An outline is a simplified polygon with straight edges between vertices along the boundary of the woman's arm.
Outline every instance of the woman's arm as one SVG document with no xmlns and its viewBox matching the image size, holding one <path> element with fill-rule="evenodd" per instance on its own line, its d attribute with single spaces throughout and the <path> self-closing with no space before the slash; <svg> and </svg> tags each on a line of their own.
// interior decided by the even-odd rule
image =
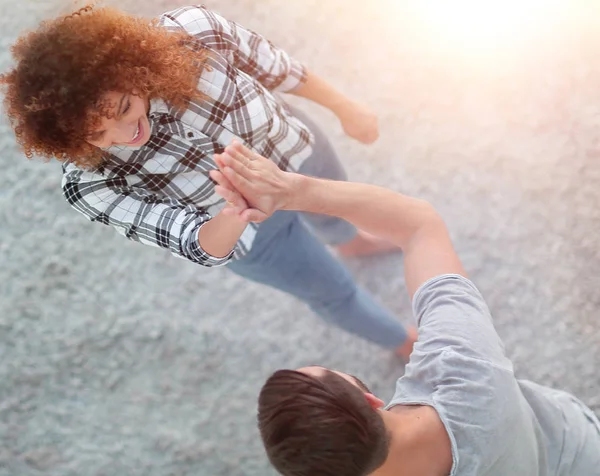
<svg viewBox="0 0 600 476">
<path fill-rule="evenodd" d="M 194 37 L 204 45 L 223 54 L 237 68 L 256 79 L 266 88 L 273 91 L 290 93 L 313 101 L 329 109 L 338 117 L 346 134 L 364 143 L 372 143 L 379 137 L 377 117 L 368 109 L 348 98 L 314 73 L 308 71 L 305 66 L 262 36 L 204 7 L 189 6 L 181 8 L 163 16 L 161 21 L 166 27 L 181 28 Z"/>
<path fill-rule="evenodd" d="M 348 98 L 323 79 L 308 70 L 306 76 L 306 80 L 296 88 L 290 91 L 290 93 L 310 100 L 323 106 L 329 109 L 337 116 L 340 121 L 345 133 L 349 136 L 363 143 L 369 144 L 374 142 L 379 137 L 378 122 L 376 115 L 360 104 Z"/>
<path fill-rule="evenodd" d="M 200 247 L 208 254 L 217 258 L 225 258 L 229 256 L 240 238 L 248 223 L 243 220 L 237 215 L 228 215 L 221 212 L 202 225 L 199 231 L 198 236 Z"/>
<path fill-rule="evenodd" d="M 89 172 L 81 172 L 76 169 L 71 173 L 67 172 L 63 179 L 63 193 L 70 205 L 91 220 L 111 226 L 128 239 L 152 246 L 168 249 L 174 254 L 199 264 L 210 267 L 224 265 L 231 259 L 234 247 L 247 225 L 235 213 L 231 216 L 222 211 L 213 218 L 202 208 L 164 203 L 149 191 L 135 187 L 125 189 Z M 232 212 L 240 211 L 232 208 Z"/>
<path fill-rule="evenodd" d="M 280 92 L 287 92 L 296 88 L 306 80 L 306 70 L 302 64 L 288 55 L 285 51 L 277 47 L 262 36 L 202 6 L 186 6 L 162 16 L 160 21 L 164 26 L 172 28 L 181 28 L 194 37 L 203 45 L 223 55 L 234 66 L 257 80 L 267 89 Z"/>
<path fill-rule="evenodd" d="M 248 224 L 239 214 L 248 208 L 247 203 L 239 193 L 231 191 L 226 208 L 210 220 L 204 223 L 199 230 L 198 237 L 201 248 L 208 254 L 218 257 L 226 257 L 230 254 Z M 214 159 L 216 164 L 220 167 L 224 167 L 223 158 L 222 154 L 215 154 Z M 232 184 L 223 177 L 222 181 L 229 189 L 234 190 Z"/>
</svg>

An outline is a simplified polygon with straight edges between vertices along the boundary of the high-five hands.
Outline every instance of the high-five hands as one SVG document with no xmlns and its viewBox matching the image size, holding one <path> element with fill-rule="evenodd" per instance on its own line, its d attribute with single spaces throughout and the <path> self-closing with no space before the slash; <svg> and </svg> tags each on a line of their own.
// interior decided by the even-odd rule
<svg viewBox="0 0 600 476">
<path fill-rule="evenodd" d="M 215 155 L 215 161 L 219 169 L 210 171 L 210 176 L 217 184 L 215 191 L 227 201 L 228 205 L 221 213 L 239 216 L 246 222 L 261 222 L 271 216 L 275 211 L 283 209 L 288 205 L 296 182 L 293 174 L 280 170 L 275 163 L 253 152 L 238 142 L 233 141 L 232 145 L 226 147 L 224 153 Z"/>
</svg>

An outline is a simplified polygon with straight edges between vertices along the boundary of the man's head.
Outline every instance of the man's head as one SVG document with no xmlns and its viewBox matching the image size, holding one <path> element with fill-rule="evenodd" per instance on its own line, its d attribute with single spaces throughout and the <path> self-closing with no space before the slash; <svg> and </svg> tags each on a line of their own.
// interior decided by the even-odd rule
<svg viewBox="0 0 600 476">
<path fill-rule="evenodd" d="M 306 367 L 296 371 L 280 370 L 274 373 L 264 385 L 259 396 L 258 415 L 259 428 L 268 457 L 275 468 L 284 476 L 366 476 L 382 465 L 388 456 L 389 438 L 380 410 L 384 403 L 373 395 L 366 386 L 355 377 L 320 367 Z"/>
</svg>

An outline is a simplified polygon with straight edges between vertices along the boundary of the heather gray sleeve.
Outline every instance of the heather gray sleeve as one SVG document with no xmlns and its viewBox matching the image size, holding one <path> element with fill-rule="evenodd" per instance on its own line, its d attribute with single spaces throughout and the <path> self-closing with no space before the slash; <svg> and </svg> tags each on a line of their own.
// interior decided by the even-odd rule
<svg viewBox="0 0 600 476">
<path fill-rule="evenodd" d="M 419 339 L 418 346 L 422 352 L 429 353 L 450 350 L 465 357 L 487 361 L 497 366 L 512 370 L 512 365 L 505 355 L 503 344 L 494 327 L 490 312 L 481 294 L 471 281 L 460 275 L 442 275 L 429 280 L 418 289 L 413 300 L 413 310 L 419 324 Z"/>
</svg>

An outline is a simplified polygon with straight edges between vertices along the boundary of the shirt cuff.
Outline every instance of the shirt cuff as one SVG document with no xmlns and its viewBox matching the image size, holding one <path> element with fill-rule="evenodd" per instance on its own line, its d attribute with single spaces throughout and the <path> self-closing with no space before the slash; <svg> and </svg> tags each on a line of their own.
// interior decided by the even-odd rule
<svg viewBox="0 0 600 476">
<path fill-rule="evenodd" d="M 206 221 L 199 226 L 196 232 L 192 233 L 192 242 L 188 245 L 189 259 L 197 263 L 207 267 L 216 267 L 225 265 L 232 259 L 235 249 L 231 250 L 229 254 L 223 257 L 216 257 L 206 252 L 201 246 L 199 240 L 199 232 L 203 225 L 209 221 Z"/>
<path fill-rule="evenodd" d="M 282 93 L 289 92 L 295 89 L 307 81 L 308 74 L 307 69 L 303 64 L 296 60 L 290 58 L 290 70 L 285 80 L 284 80 L 278 85 L 273 90 L 273 91 Z"/>
</svg>

